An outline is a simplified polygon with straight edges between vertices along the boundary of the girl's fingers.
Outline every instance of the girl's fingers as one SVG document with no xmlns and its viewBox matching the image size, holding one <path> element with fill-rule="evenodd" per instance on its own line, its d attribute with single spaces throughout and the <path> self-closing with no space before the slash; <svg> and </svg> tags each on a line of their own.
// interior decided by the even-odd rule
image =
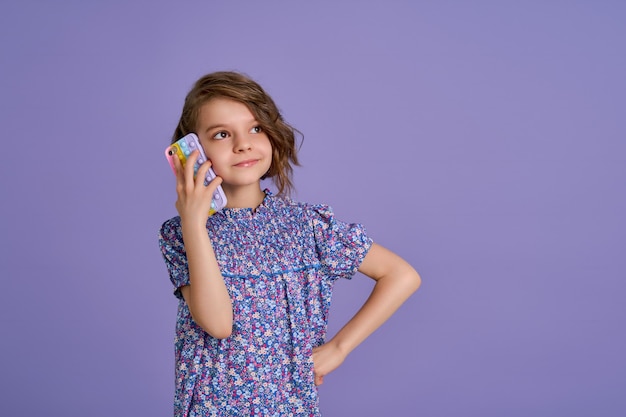
<svg viewBox="0 0 626 417">
<path fill-rule="evenodd" d="M 194 175 L 193 167 L 199 156 L 199 152 L 196 150 L 189 155 L 184 166 L 178 158 L 174 158 L 174 163 L 177 181 L 177 191 L 180 198 L 186 200 L 194 194 L 203 199 L 206 194 L 210 195 L 209 199 L 212 199 L 213 194 L 222 181 L 222 177 L 216 177 L 205 186 L 204 183 L 208 171 L 212 165 L 210 161 L 207 161 L 200 166 L 196 174 Z"/>
<path fill-rule="evenodd" d="M 212 163 L 208 161 L 200 166 L 195 177 L 193 168 L 199 156 L 199 151 L 194 151 L 188 157 L 184 165 L 176 156 L 173 162 L 177 179 L 176 186 L 178 197 L 176 203 L 176 207 L 181 217 L 188 217 L 195 218 L 198 216 L 205 216 L 209 213 L 214 192 L 222 182 L 222 177 L 215 177 L 206 187 L 204 184 L 205 178 Z"/>
<path fill-rule="evenodd" d="M 181 192 L 184 185 L 184 173 L 182 169 L 182 164 L 180 160 L 176 154 L 175 154 L 171 158 L 174 166 L 174 170 L 176 181 L 176 186 L 177 192 Z"/>
<path fill-rule="evenodd" d="M 196 186 L 204 185 L 204 181 L 206 177 L 208 171 L 212 164 L 208 159 L 207 161 L 202 164 L 199 168 L 197 173 L 196 182 Z"/>
<path fill-rule="evenodd" d="M 222 178 L 218 176 L 216 176 L 207 186 L 207 192 L 211 194 L 211 199 L 213 195 L 218 186 L 223 182 Z"/>
<path fill-rule="evenodd" d="M 193 187 L 194 181 L 194 166 L 197 160 L 199 155 L 199 151 L 195 150 L 188 157 L 184 167 L 185 181 L 186 185 Z"/>
<path fill-rule="evenodd" d="M 211 161 L 207 160 L 206 162 L 202 164 L 198 170 L 197 174 L 196 183 L 196 187 L 204 186 L 204 181 L 206 178 L 208 172 L 212 165 Z M 217 188 L 222 182 L 222 178 L 218 176 L 214 177 L 206 186 L 208 192 L 212 195 Z"/>
<path fill-rule="evenodd" d="M 315 374 L 315 380 L 314 382 L 316 386 L 322 385 L 323 383 L 323 378 L 325 377 Z"/>
</svg>

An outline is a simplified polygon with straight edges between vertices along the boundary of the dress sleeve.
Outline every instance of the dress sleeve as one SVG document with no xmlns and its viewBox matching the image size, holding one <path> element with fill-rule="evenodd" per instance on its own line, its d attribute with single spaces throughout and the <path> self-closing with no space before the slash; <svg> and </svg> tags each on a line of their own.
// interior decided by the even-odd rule
<svg viewBox="0 0 626 417">
<path fill-rule="evenodd" d="M 372 244 L 372 239 L 367 236 L 365 229 L 360 223 L 346 223 L 336 219 L 331 207 L 324 205 L 311 206 L 312 225 L 314 231 L 316 250 L 320 260 L 322 269 L 332 280 L 339 278 L 350 279 L 356 272 Z"/>
<path fill-rule="evenodd" d="M 175 288 L 174 293 L 177 298 L 182 299 L 181 287 L 189 284 L 188 264 L 185 250 L 182 238 L 182 233 L 179 218 L 174 218 L 165 222 L 162 226 L 159 235 L 159 245 L 167 268 L 169 273 L 170 279 Z"/>
</svg>

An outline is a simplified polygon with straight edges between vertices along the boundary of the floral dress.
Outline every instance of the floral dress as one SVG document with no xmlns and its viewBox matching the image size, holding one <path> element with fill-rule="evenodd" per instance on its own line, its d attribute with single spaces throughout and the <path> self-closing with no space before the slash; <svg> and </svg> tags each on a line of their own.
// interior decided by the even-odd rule
<svg viewBox="0 0 626 417">
<path fill-rule="evenodd" d="M 227 208 L 210 217 L 207 222 L 207 229 L 224 279 L 233 303 L 234 321 L 232 335 L 224 339 L 213 338 L 194 322 L 179 287 L 189 284 L 188 267 L 181 232 L 180 217 L 175 217 L 163 223 L 159 238 L 160 247 L 179 301 L 176 326 L 175 349 L 175 388 L 174 413 L 176 417 L 239 416 L 319 416 L 318 394 L 313 375 L 312 348 L 324 344 L 333 283 L 339 278 L 352 278 L 372 243 L 361 224 L 347 224 L 336 219 L 330 206 L 299 203 L 274 196 L 267 189 L 264 201 L 257 209 Z"/>
</svg>

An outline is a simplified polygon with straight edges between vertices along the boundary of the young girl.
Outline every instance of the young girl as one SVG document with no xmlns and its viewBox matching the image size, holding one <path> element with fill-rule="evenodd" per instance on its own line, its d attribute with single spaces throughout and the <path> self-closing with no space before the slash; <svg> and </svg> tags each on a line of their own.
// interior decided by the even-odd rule
<svg viewBox="0 0 626 417">
<path fill-rule="evenodd" d="M 420 278 L 414 269 L 397 255 L 372 242 L 360 224 L 349 224 L 336 219 L 330 206 L 295 202 L 286 197 L 292 188 L 292 165 L 298 165 L 293 128 L 284 121 L 273 101 L 257 83 L 242 74 L 217 71 L 198 80 L 187 96 L 173 142 L 191 132 L 196 132 L 210 161 L 202 165 L 194 181 L 193 166 L 198 154 L 192 153 L 184 169 L 175 157 L 178 216 L 164 222 L 160 232 L 160 247 L 179 301 L 175 343 L 175 416 L 319 416 L 317 385 L 344 361 L 347 355 L 386 320 L 420 286 Z M 333 284 L 339 278 L 351 278 L 357 270 L 376 281 L 370 297 L 352 319 L 330 340 L 326 341 L 326 328 Z M 222 186 L 228 201 L 227 207 L 208 218 L 212 195 L 218 185 Z M 260 180 L 271 177 L 277 188 L 277 195 L 261 189 Z M 205 187 L 203 180 L 210 165 L 218 176 Z"/>
</svg>

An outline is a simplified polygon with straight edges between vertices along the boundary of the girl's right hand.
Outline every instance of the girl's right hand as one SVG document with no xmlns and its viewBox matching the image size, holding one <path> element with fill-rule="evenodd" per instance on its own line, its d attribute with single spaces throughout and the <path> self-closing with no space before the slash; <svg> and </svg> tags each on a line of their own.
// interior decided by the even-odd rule
<svg viewBox="0 0 626 417">
<path fill-rule="evenodd" d="M 199 151 L 195 150 L 190 154 L 184 167 L 178 158 L 173 158 L 175 167 L 177 199 L 175 206 L 183 222 L 205 226 L 209 213 L 213 196 L 216 189 L 222 182 L 222 178 L 218 176 L 205 186 L 204 181 L 212 162 L 208 160 L 201 165 L 194 180 L 193 167 L 199 156 Z"/>
</svg>

